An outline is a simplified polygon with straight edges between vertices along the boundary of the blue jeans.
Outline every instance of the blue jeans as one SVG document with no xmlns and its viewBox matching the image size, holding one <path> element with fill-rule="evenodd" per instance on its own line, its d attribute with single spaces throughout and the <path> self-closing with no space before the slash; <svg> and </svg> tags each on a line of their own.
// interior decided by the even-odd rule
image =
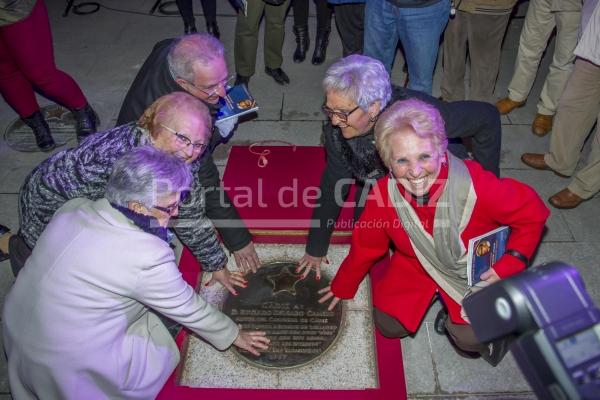
<svg viewBox="0 0 600 400">
<path fill-rule="evenodd" d="M 390 73 L 395 55 L 398 39 L 401 42 L 408 67 L 409 81 L 408 88 L 431 94 L 433 76 L 439 45 L 440 37 L 449 19 L 450 5 L 450 0 L 441 0 L 432 6 L 420 8 L 405 8 L 397 7 L 385 0 L 368 0 L 365 9 L 364 34 L 364 55 L 380 60 Z"/>
</svg>

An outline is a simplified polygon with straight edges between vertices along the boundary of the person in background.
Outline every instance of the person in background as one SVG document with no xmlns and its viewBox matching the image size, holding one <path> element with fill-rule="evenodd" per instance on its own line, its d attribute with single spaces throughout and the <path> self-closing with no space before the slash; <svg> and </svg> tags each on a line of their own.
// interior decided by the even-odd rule
<svg viewBox="0 0 600 400">
<path fill-rule="evenodd" d="M 293 61 L 297 63 L 303 62 L 305 58 L 310 44 L 308 24 L 309 0 L 293 0 L 292 5 L 294 17 L 294 24 L 293 31 L 296 37 L 296 49 L 293 55 Z M 317 15 L 317 31 L 313 55 L 311 61 L 313 65 L 320 65 L 325 61 L 331 27 L 331 22 L 332 10 L 326 0 L 315 0 Z"/>
<path fill-rule="evenodd" d="M 450 10 L 450 0 L 368 0 L 366 4 L 364 22 L 364 55 L 380 60 L 390 75 L 399 40 L 401 43 L 408 68 L 408 88 L 431 95 L 433 78 L 439 46 L 440 38 L 448 21 Z"/>
<path fill-rule="evenodd" d="M 436 107 L 442 115 L 448 137 L 458 140 L 471 137 L 474 159 L 494 175 L 498 176 L 501 144 L 501 128 L 500 117 L 494 106 L 488 103 L 472 101 L 444 102 L 424 93 L 390 85 L 389 75 L 380 61 L 361 55 L 351 55 L 336 62 L 327 70 L 323 83 L 326 98 L 323 109 L 329 120 L 322 131 L 327 158 L 327 164 L 321 178 L 320 187 L 321 196 L 313 212 L 312 218 L 316 225 L 309 230 L 305 254 L 300 261 L 300 269 L 306 277 L 312 268 L 316 268 L 316 275 L 320 277 L 320 265 L 326 258 L 331 236 L 343 202 L 347 198 L 351 181 L 356 181 L 358 187 L 354 220 L 358 220 L 368 191 L 375 181 L 386 174 L 386 168 L 376 151 L 374 143 L 374 127 L 380 115 L 388 105 L 396 101 L 414 98 L 422 100 Z M 464 146 L 459 143 L 454 143 L 451 150 L 462 157 L 466 157 Z"/>
<path fill-rule="evenodd" d="M 290 84 L 290 79 L 281 67 L 283 62 L 282 50 L 285 32 L 285 17 L 291 0 L 247 0 L 247 15 L 239 12 L 237 18 L 235 33 L 234 52 L 236 75 L 236 84 L 243 84 L 248 85 L 250 78 L 254 75 L 256 66 L 256 57 L 258 46 L 258 37 L 260 22 L 264 13 L 265 26 L 264 33 L 264 57 L 265 73 L 273 78 L 276 83 L 280 85 Z"/>
<path fill-rule="evenodd" d="M 444 100 L 449 101 L 465 100 L 465 76 L 467 60 L 467 52 L 470 63 L 470 99 L 494 103 L 493 94 L 500 65 L 501 46 L 509 21 L 512 10 L 518 0 L 460 0 L 455 2 L 457 6 L 456 14 L 450 18 L 444 34 L 443 47 L 443 77 L 441 85 L 441 95 Z"/>
<path fill-rule="evenodd" d="M 444 304 L 440 318 L 450 340 L 462 356 L 475 357 L 479 355 L 491 365 L 498 365 L 507 350 L 507 343 L 500 340 L 489 345 L 478 341 L 461 306 L 462 299 L 478 289 L 523 271 L 539 243 L 549 211 L 535 191 L 526 185 L 510 178 L 499 179 L 476 162 L 461 160 L 446 151 L 447 141 L 442 117 L 435 107 L 417 99 L 396 101 L 384 111 L 375 127 L 375 145 L 388 173 L 377 182 L 353 231 L 350 251 L 329 286 L 320 290 L 322 303 L 330 300 L 329 310 L 341 300 L 353 298 L 360 283 L 373 265 L 388 254 L 392 246 L 393 253 L 384 277 L 373 289 L 374 323 L 385 337 L 400 338 L 416 333 L 431 303 L 439 296 Z M 467 283 L 467 251 L 469 239 L 481 235 L 505 225 L 511 229 L 506 245 L 506 251 L 491 268 L 481 274 L 479 286 L 471 287 Z"/>
<path fill-rule="evenodd" d="M 577 207 L 585 200 L 589 199 L 600 191 L 600 126 L 598 122 L 600 118 L 600 7 L 597 0 L 586 0 L 582 13 L 582 36 L 574 52 L 576 58 L 573 70 L 558 104 L 553 132 L 550 139 L 550 148 L 547 154 L 527 153 L 522 155 L 521 160 L 530 167 L 542 170 L 550 170 L 562 176 L 574 176 L 567 187 L 548 198 L 551 205 L 560 209 L 571 209 Z M 575 173 L 581 154 L 582 149 L 595 123 L 596 131 L 589 139 L 591 150 L 585 165 Z"/>
<path fill-rule="evenodd" d="M 227 257 L 220 244 L 213 226 L 206 215 L 205 192 L 198 177 L 205 166 L 200 160 L 206 150 L 212 129 L 209 112 L 202 102 L 186 93 L 173 93 L 160 98 L 148 108 L 138 123 L 126 124 L 94 135 L 77 147 L 62 151 L 45 160 L 33 170 L 25 180 L 19 194 L 19 232 L 10 238 L 9 253 L 14 274 L 17 275 L 35 247 L 42 232 L 56 211 L 68 200 L 79 197 L 97 200 L 105 195 L 107 181 L 116 160 L 140 146 L 151 145 L 167 153 L 175 155 L 189 164 L 194 178 L 189 191 L 188 199 L 179 207 L 177 224 L 173 225 L 175 233 L 182 243 L 189 248 L 205 272 L 212 272 L 212 283 L 217 281 L 224 285 L 230 292 L 235 293 L 234 286 L 243 286 L 246 282 L 242 275 L 237 273 L 230 274 L 226 267 Z M 251 270 L 251 265 L 243 264 L 245 272 Z"/>
<path fill-rule="evenodd" d="M 34 89 L 61 105 L 71 110 L 76 122 L 76 134 L 79 141 L 96 131 L 100 120 L 89 104 L 81 89 L 72 77 L 60 70 L 55 65 L 51 31 L 46 7 L 43 0 L 20 0 L 12 1 L 0 0 L 0 92 L 5 101 L 12 107 L 26 125 L 32 129 L 39 149 L 46 152 L 54 149 L 56 145 L 36 99 Z"/>
<path fill-rule="evenodd" d="M 248 266 L 254 270 L 259 266 L 258 257 L 250 234 L 244 225 L 226 193 L 221 189 L 219 173 L 212 156 L 212 152 L 218 145 L 227 141 L 233 136 L 238 118 L 231 118 L 223 123 L 215 120 L 221 101 L 225 97 L 230 77 L 225 59 L 223 43 L 205 32 L 161 41 L 155 45 L 151 53 L 146 59 L 130 87 L 121 107 L 117 122 L 118 126 L 137 121 L 151 104 L 162 96 L 172 93 L 185 92 L 195 97 L 204 103 L 209 111 L 214 129 L 209 136 L 209 147 L 200 160 L 202 164 L 197 176 L 199 183 L 205 188 L 207 216 L 213 221 L 232 221 L 235 227 L 227 227 L 217 223 L 217 228 L 227 248 L 232 252 L 239 268 L 245 270 Z"/>
<path fill-rule="evenodd" d="M 151 309 L 180 323 L 221 351 L 233 345 L 257 355 L 269 345 L 264 332 L 242 330 L 228 317 L 204 301 L 183 279 L 175 263 L 175 255 L 169 245 L 168 223 L 171 217 L 177 216 L 182 192 L 188 190 L 193 178 L 186 161 L 151 146 L 142 146 L 131 150 L 117 161 L 107 182 L 104 197 L 97 200 L 78 198 L 68 201 L 58 210 L 43 232 L 26 266 L 7 295 L 2 314 L 4 348 L 8 359 L 8 373 L 12 396 L 19 399 L 97 399 L 101 398 L 154 399 L 180 360 L 178 348 L 168 332 Z"/>
<path fill-rule="evenodd" d="M 220 39 L 220 31 L 217 23 L 216 14 L 216 0 L 201 0 L 201 3 L 206 24 L 206 32 L 218 39 Z M 184 34 L 196 33 L 197 31 L 193 10 L 193 0 L 176 0 L 177 6 L 184 22 Z"/>
<path fill-rule="evenodd" d="M 342 43 L 343 53 L 343 58 L 353 54 L 363 54 L 364 30 L 364 16 L 365 0 L 328 0 L 328 3 L 333 6 L 336 26 Z"/>
<path fill-rule="evenodd" d="M 530 0 L 520 38 L 514 73 L 508 88 L 508 96 L 499 100 L 496 105 L 502 115 L 508 114 L 515 109 L 524 105 L 536 78 L 539 64 L 549 42 L 549 38 L 556 26 L 556 35 L 554 53 L 552 59 L 537 106 L 537 113 L 532 123 L 532 132 L 539 136 L 545 135 L 552 130 L 554 116 L 560 96 L 563 92 L 572 68 L 574 57 L 573 51 L 577 43 L 577 37 L 580 25 L 581 0 Z"/>
</svg>

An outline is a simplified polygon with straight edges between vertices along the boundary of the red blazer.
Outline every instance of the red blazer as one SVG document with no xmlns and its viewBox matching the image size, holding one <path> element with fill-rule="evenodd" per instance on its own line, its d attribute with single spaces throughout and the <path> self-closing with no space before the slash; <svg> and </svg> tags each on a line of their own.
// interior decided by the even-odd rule
<svg viewBox="0 0 600 400">
<path fill-rule="evenodd" d="M 378 181 L 369 196 L 364 210 L 353 231 L 351 249 L 332 282 L 332 293 L 343 300 L 353 298 L 361 282 L 371 267 L 389 251 L 391 240 L 394 250 L 390 264 L 383 279 L 373 288 L 374 307 L 395 317 L 411 332 L 416 332 L 435 294 L 439 292 L 448 310 L 451 320 L 456 323 L 466 323 L 460 316 L 461 305 L 450 298 L 426 272 L 416 257 L 408 237 L 399 220 L 396 211 L 389 201 L 387 186 L 388 176 Z M 540 240 L 549 211 L 538 195 L 531 187 L 510 178 L 499 179 L 475 162 L 465 161 L 472 179 L 477 198 L 472 215 L 461 237 L 466 248 L 469 239 L 504 225 L 511 227 L 507 248 L 516 250 L 530 258 L 533 254 Z M 428 205 L 418 207 L 414 198 L 410 198 L 411 203 L 427 232 L 432 233 L 436 203 L 448 173 L 448 166 L 442 166 L 439 177 L 440 183 L 434 184 L 430 191 L 432 197 Z M 525 268 L 525 264 L 512 255 L 504 254 L 493 267 L 500 278 L 506 278 L 519 272 Z M 399 184 L 400 192 L 405 195 L 404 188 Z"/>
</svg>

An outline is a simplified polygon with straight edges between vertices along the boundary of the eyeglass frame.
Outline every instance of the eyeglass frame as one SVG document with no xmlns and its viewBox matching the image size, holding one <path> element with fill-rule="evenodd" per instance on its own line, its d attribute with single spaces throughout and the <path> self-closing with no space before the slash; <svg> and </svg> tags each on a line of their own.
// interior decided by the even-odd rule
<svg viewBox="0 0 600 400">
<path fill-rule="evenodd" d="M 181 205 L 181 201 L 179 201 L 169 206 L 165 207 L 164 207 L 156 205 L 152 205 L 151 208 L 158 210 L 167 214 L 170 216 L 173 216 L 174 211 L 178 209 Z"/>
<path fill-rule="evenodd" d="M 340 120 L 340 122 L 347 124 L 349 116 L 353 113 L 358 109 L 361 107 L 358 105 L 353 109 L 351 111 L 345 112 L 335 111 L 327 106 L 325 102 L 321 108 L 324 113 L 326 114 L 329 119 L 332 119 L 334 115 L 335 116 Z"/>
<path fill-rule="evenodd" d="M 205 143 L 193 143 L 189 137 L 184 134 L 177 131 L 161 123 L 158 124 L 174 135 L 179 142 L 185 146 L 185 149 L 191 145 L 193 150 L 197 151 L 204 152 L 209 145 Z"/>
<path fill-rule="evenodd" d="M 217 94 L 217 90 L 221 87 L 225 88 L 226 90 L 228 85 L 235 77 L 235 75 L 230 75 L 225 79 L 218 82 L 210 86 L 214 88 L 210 91 L 208 91 L 194 84 L 194 83 L 183 78 L 180 78 L 209 97 L 212 97 Z"/>
</svg>

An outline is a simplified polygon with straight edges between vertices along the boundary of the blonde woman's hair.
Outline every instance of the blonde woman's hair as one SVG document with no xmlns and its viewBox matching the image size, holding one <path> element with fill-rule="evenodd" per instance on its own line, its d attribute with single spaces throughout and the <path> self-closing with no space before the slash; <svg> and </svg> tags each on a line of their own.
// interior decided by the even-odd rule
<svg viewBox="0 0 600 400">
<path fill-rule="evenodd" d="M 397 101 L 388 107 L 379 117 L 374 129 L 375 133 L 375 145 L 380 156 L 385 165 L 390 168 L 392 164 L 392 151 L 390 143 L 391 137 L 395 134 L 408 129 L 423 139 L 429 139 L 433 141 L 438 151 L 442 153 L 446 151 L 448 141 L 445 130 L 444 122 L 439 112 L 434 106 L 414 98 L 412 99 Z"/>
<path fill-rule="evenodd" d="M 182 92 L 173 92 L 157 99 L 146 109 L 138 121 L 138 125 L 147 130 L 154 139 L 159 129 L 160 124 L 168 125 L 174 114 L 184 112 L 190 114 L 194 114 L 201 117 L 207 129 L 207 133 L 209 136 L 212 131 L 212 121 L 210 113 L 206 105 L 201 101 L 188 93 Z"/>
</svg>

